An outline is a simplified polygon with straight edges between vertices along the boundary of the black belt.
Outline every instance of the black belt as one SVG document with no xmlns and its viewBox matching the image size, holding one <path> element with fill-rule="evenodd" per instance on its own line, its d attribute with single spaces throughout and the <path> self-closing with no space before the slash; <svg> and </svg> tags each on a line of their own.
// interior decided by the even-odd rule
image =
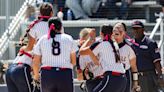
<svg viewBox="0 0 164 92">
<path fill-rule="evenodd" d="M 148 70 L 150 71 L 146 71 L 138 72 L 138 75 L 142 76 L 153 75 L 151 74 L 156 74 L 155 70 Z"/>
</svg>

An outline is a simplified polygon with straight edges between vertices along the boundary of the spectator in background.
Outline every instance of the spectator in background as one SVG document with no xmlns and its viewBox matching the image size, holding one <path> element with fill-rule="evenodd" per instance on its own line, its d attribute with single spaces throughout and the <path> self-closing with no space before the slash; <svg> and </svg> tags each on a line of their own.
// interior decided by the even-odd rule
<svg viewBox="0 0 164 92">
<path fill-rule="evenodd" d="M 36 18 L 35 13 L 35 7 L 31 5 L 27 5 L 28 7 L 26 13 L 26 18 L 30 21 L 32 21 Z"/>
<path fill-rule="evenodd" d="M 66 5 L 69 6 L 67 7 L 71 9 L 75 17 L 75 19 L 86 19 L 90 17 L 94 13 L 98 10 L 101 0 L 97 1 L 99 0 L 66 0 Z"/>
<path fill-rule="evenodd" d="M 164 14 L 164 0 L 159 0 L 160 5 L 162 5 L 162 11 Z"/>
<path fill-rule="evenodd" d="M 39 7 L 43 2 L 43 0 L 37 0 L 35 1 L 36 7 Z"/>
<path fill-rule="evenodd" d="M 129 6 L 131 4 L 131 0 L 106 0 L 105 5 L 109 8 L 109 12 L 111 12 L 110 16 L 111 15 L 114 15 L 111 17 L 115 18 L 120 19 L 127 19 Z M 121 2 L 121 5 L 119 9 L 118 8 L 116 5 L 117 2 Z"/>
<path fill-rule="evenodd" d="M 59 11 L 63 12 L 64 15 L 63 18 L 65 21 L 67 18 L 66 14 L 67 16 L 67 9 L 69 9 L 65 7 L 65 4 L 66 0 L 43 0 L 43 2 L 48 2 L 52 4 L 53 6 L 54 17 L 55 16 L 57 16 L 57 14 Z"/>
</svg>

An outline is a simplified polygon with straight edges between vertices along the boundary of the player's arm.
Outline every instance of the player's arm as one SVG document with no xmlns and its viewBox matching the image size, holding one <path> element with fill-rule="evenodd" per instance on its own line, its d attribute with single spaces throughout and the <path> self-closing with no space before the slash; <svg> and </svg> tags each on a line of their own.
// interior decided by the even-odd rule
<svg viewBox="0 0 164 92">
<path fill-rule="evenodd" d="M 33 64 L 32 66 L 34 75 L 33 78 L 36 80 L 40 79 L 39 78 L 39 73 L 41 61 L 41 56 L 39 55 L 34 55 Z"/>
<path fill-rule="evenodd" d="M 70 56 L 71 60 L 71 62 L 73 65 L 74 67 L 76 64 L 76 52 L 72 51 Z"/>
<path fill-rule="evenodd" d="M 130 62 L 131 69 L 133 82 L 133 87 L 132 88 L 133 90 L 138 92 L 138 91 L 142 90 L 141 89 L 138 83 L 138 72 L 136 62 L 136 57 L 135 57 L 131 59 Z"/>
<path fill-rule="evenodd" d="M 95 57 L 95 55 L 90 48 L 90 46 L 93 42 L 92 43 L 93 40 L 91 38 L 87 40 L 81 47 L 79 51 L 80 55 L 90 55 L 91 58 L 96 65 L 99 65 L 99 59 L 98 59 L 96 55 Z"/>
<path fill-rule="evenodd" d="M 40 79 L 39 78 L 39 73 L 41 62 L 42 53 L 41 52 L 41 46 L 40 46 L 42 42 L 42 37 L 38 42 L 33 49 L 34 56 L 32 65 L 34 76 L 32 77 L 36 80 Z"/>
<path fill-rule="evenodd" d="M 31 51 L 32 50 L 34 45 L 36 41 L 35 42 L 35 38 L 31 37 L 33 36 L 28 35 L 28 40 L 29 40 L 25 49 L 25 51 Z"/>
<path fill-rule="evenodd" d="M 141 90 L 141 89 L 138 83 L 138 71 L 136 61 L 136 57 L 135 53 L 131 47 L 129 49 L 129 59 L 131 68 L 133 83 L 133 87 L 132 87 L 134 91 L 138 91 L 137 92 Z"/>
<path fill-rule="evenodd" d="M 132 58 L 130 61 L 131 71 L 134 72 L 138 72 L 136 62 L 136 57 Z"/>
</svg>

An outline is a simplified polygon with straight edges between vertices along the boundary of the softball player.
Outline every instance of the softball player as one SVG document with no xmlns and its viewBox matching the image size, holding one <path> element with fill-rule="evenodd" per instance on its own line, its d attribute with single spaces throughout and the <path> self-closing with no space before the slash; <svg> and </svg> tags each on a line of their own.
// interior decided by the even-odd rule
<svg viewBox="0 0 164 92">
<path fill-rule="evenodd" d="M 48 35 L 43 35 L 45 36 L 41 37 L 37 43 L 34 48 L 34 63 L 33 67 L 34 75 L 34 79 L 37 80 L 39 79 L 39 75 L 40 63 L 41 65 L 41 73 L 40 77 L 41 81 L 41 91 L 44 92 L 73 92 L 73 80 L 72 73 L 73 63 L 76 62 L 72 60 L 73 58 L 71 57 L 75 57 L 75 52 L 78 48 L 73 39 L 70 35 L 65 34 L 61 34 L 61 30 L 62 24 L 59 18 L 55 17 L 52 18 L 48 20 L 49 28 Z M 63 87 L 64 84 L 64 89 Z"/>
<path fill-rule="evenodd" d="M 78 79 L 81 80 L 87 80 L 86 83 L 87 83 L 87 88 L 89 92 L 90 92 L 89 89 L 90 88 L 92 87 L 93 85 L 93 81 L 92 84 L 87 82 L 89 82 L 89 79 L 90 81 L 93 77 L 97 77 L 97 79 L 94 84 L 95 85 L 96 82 L 98 82 L 98 76 L 103 74 L 101 67 L 100 67 L 96 65 L 95 66 L 90 57 L 91 56 L 86 55 L 84 56 L 78 55 L 77 60 L 77 69 Z M 95 41 L 96 34 L 95 29 L 91 28 L 86 28 L 82 29 L 79 35 L 80 37 L 80 42 L 79 40 L 80 46 L 90 37 L 93 39 L 93 42 L 89 43 L 88 44 L 88 45 L 93 43 Z M 91 87 L 89 87 L 89 85 L 88 84 L 91 84 Z M 84 87 L 83 92 L 85 89 Z"/>
<path fill-rule="evenodd" d="M 28 45 L 25 47 L 21 48 L 19 54 L 21 55 L 18 55 L 13 63 L 9 68 L 6 74 L 6 79 L 9 91 L 10 92 L 31 92 L 32 90 L 32 84 L 31 86 L 32 79 L 30 74 L 31 70 L 30 68 L 31 62 L 32 61 L 31 56 L 28 52 L 31 51 L 35 42 L 35 40 L 37 40 L 43 35 L 47 33 L 48 32 L 44 32 L 44 30 L 48 30 L 48 23 L 46 22 L 53 14 L 52 9 L 52 5 L 48 3 L 43 3 L 40 7 L 40 14 L 41 14 L 38 18 L 38 20 L 34 21 L 29 27 L 26 31 L 26 33 L 21 41 L 22 43 L 24 39 L 28 34 Z M 21 79 L 16 79 L 19 77 Z M 14 83 L 17 82 L 16 84 Z"/>
<path fill-rule="evenodd" d="M 40 10 L 40 17 L 39 15 L 38 20 L 35 21 L 30 25 L 28 30 L 26 31 L 29 36 L 29 41 L 26 48 L 24 49 L 27 50 L 32 50 L 33 47 L 36 41 L 38 41 L 40 37 L 46 34 L 47 34 L 49 28 L 48 26 L 48 22 L 47 22 L 50 17 L 53 16 L 53 10 L 52 10 L 53 8 L 51 4 L 49 3 L 43 3 L 42 5 L 41 3 Z"/>
<path fill-rule="evenodd" d="M 96 34 L 95 29 L 88 28 L 84 28 L 80 31 L 79 36 L 80 39 L 78 41 L 78 46 L 81 47 L 84 42 L 91 36 L 94 38 L 96 37 Z M 75 52 L 77 53 L 76 56 L 76 60 L 77 74 L 77 79 L 79 80 L 83 80 L 84 78 L 83 79 L 83 74 L 82 70 L 80 66 L 82 65 L 78 64 L 81 62 L 78 62 L 82 60 L 82 57 L 80 57 L 79 52 L 80 51 Z"/>
<path fill-rule="evenodd" d="M 132 71 L 133 75 L 133 88 L 135 91 L 139 90 L 138 81 L 138 77 L 137 72 L 138 72 L 136 64 L 136 56 L 132 48 L 125 42 L 125 38 L 124 38 L 126 34 L 127 28 L 126 30 L 126 25 L 123 23 L 119 22 L 114 25 L 113 34 L 114 38 L 117 42 L 119 46 L 120 61 L 124 63 L 125 65 L 126 72 L 127 82 L 126 88 L 124 92 L 131 92 L 131 74 Z M 130 71 L 130 67 L 131 69 L 131 72 Z"/>
<path fill-rule="evenodd" d="M 93 61 L 92 60 L 89 55 L 85 56 L 82 56 L 81 54 L 80 59 L 80 63 L 81 69 L 85 69 L 86 67 L 90 72 L 94 73 L 93 74 L 92 78 L 88 78 L 86 81 L 86 85 L 87 89 L 88 92 L 92 92 L 92 91 L 95 87 L 97 85 L 102 81 L 103 77 L 103 73 L 104 73 L 103 69 L 101 65 L 95 65 Z M 106 40 L 108 39 L 104 37 L 107 35 L 112 35 L 112 31 L 113 27 L 109 25 L 103 25 L 101 28 L 100 32 L 102 39 Z"/>
<path fill-rule="evenodd" d="M 103 66 L 102 67 L 104 72 L 104 77 L 100 83 L 94 88 L 93 88 L 92 92 L 110 92 L 108 91 L 115 92 L 123 92 L 125 88 L 126 82 L 127 81 L 126 79 L 124 66 L 122 62 L 120 62 L 120 58 L 118 54 L 118 52 L 115 47 L 114 42 L 113 42 L 109 39 L 108 40 L 108 41 L 97 42 L 91 45 L 91 47 L 86 47 L 88 42 L 92 40 L 91 38 L 84 43 L 80 49 L 80 54 L 83 55 L 87 55 L 92 50 L 95 55 L 99 58 L 99 61 L 95 60 L 93 60 L 95 64 Z M 110 35 L 106 35 L 106 39 L 107 38 L 110 38 Z M 92 56 L 91 54 L 90 56 Z"/>
<path fill-rule="evenodd" d="M 17 56 L 13 62 L 14 63 L 10 65 L 6 73 L 6 80 L 8 91 L 9 92 L 32 92 L 33 88 L 32 81 L 31 70 L 32 58 L 31 51 L 24 51 L 25 47 L 25 46 L 21 48 Z"/>
</svg>

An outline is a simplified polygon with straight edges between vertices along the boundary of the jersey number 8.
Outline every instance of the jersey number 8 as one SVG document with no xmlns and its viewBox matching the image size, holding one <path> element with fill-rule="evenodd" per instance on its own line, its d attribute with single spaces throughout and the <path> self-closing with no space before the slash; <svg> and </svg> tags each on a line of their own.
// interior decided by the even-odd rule
<svg viewBox="0 0 164 92">
<path fill-rule="evenodd" d="M 52 54 L 55 55 L 59 55 L 60 53 L 60 43 L 56 41 L 52 43 Z"/>
</svg>

